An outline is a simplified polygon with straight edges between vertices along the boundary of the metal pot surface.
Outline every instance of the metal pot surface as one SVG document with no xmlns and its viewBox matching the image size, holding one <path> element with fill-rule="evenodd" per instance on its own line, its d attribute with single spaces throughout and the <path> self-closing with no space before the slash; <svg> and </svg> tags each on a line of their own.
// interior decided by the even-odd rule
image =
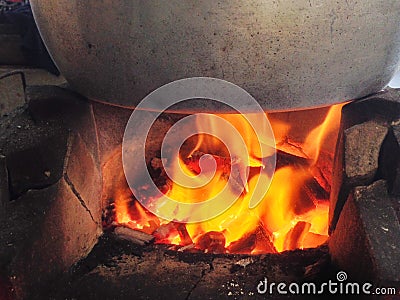
<svg viewBox="0 0 400 300">
<path fill-rule="evenodd" d="M 76 91 L 92 99 L 124 106 L 134 107 L 150 92 L 165 84 L 178 79 L 200 76 L 220 78 L 235 83 L 253 95 L 265 110 L 280 110 L 325 105 L 362 97 L 380 90 L 389 82 L 398 66 L 400 51 L 400 0 L 365 0 L 361 1 L 311 0 L 276 1 L 272 0 L 189 0 L 147 1 L 129 0 L 30 0 L 36 21 L 46 45 L 61 72 Z M 215 109 L 211 101 L 203 103 L 200 109 L 206 111 Z"/>
</svg>

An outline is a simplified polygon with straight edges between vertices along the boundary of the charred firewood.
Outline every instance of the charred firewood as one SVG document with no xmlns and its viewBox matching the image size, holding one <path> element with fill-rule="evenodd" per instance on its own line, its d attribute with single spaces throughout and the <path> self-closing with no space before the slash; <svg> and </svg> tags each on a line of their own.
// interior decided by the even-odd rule
<svg viewBox="0 0 400 300">
<path fill-rule="evenodd" d="M 320 201 L 329 201 L 329 195 L 319 184 L 314 178 L 309 178 L 301 187 L 299 191 L 298 197 L 294 205 L 294 213 L 298 215 L 306 214 L 308 212 L 314 209 Z"/>
<path fill-rule="evenodd" d="M 178 235 L 179 235 L 176 224 L 173 222 L 169 222 L 168 224 L 164 224 L 160 226 L 154 231 L 152 235 L 155 237 L 157 243 L 170 243 L 170 240 L 174 237 Z"/>
<path fill-rule="evenodd" d="M 309 196 L 311 198 L 313 198 L 317 200 L 329 200 L 329 193 L 327 193 L 325 189 L 323 189 L 317 180 L 314 179 L 316 178 L 311 178 L 305 183 L 304 190 Z"/>
<path fill-rule="evenodd" d="M 148 234 L 141 231 L 132 229 L 124 226 L 117 226 L 114 230 L 114 234 L 115 234 L 117 238 L 130 241 L 131 242 L 135 244 L 143 246 L 150 243 L 154 240 L 154 236 Z"/>
<path fill-rule="evenodd" d="M 281 150 L 277 150 L 276 161 L 276 168 L 277 170 L 281 168 L 286 166 L 290 166 L 306 168 L 310 165 L 310 160 L 306 158 L 289 153 L 285 152 Z"/>
<path fill-rule="evenodd" d="M 288 137 L 285 137 L 284 139 L 276 143 L 277 152 L 285 153 L 286 154 L 290 156 L 301 158 L 308 160 L 309 158 L 304 152 L 301 144 L 293 141 L 290 141 Z"/>
<path fill-rule="evenodd" d="M 199 151 L 195 151 L 191 156 L 185 159 L 184 160 L 185 165 L 194 173 L 198 175 L 199 174 L 201 173 L 200 164 L 199 165 L 200 160 L 206 153 L 201 152 Z M 223 157 L 209 154 L 215 160 L 217 169 L 221 169 L 225 172 L 223 173 L 228 173 L 231 167 L 232 162 L 230 157 Z"/>
<path fill-rule="evenodd" d="M 170 243 L 172 239 L 176 237 L 177 236 L 179 236 L 180 240 L 180 246 L 185 246 L 193 244 L 193 242 L 186 228 L 185 224 L 181 223 L 171 222 L 167 224 L 164 224 L 159 227 L 153 232 L 153 236 L 156 238 L 156 242 L 159 243 Z"/>
<path fill-rule="evenodd" d="M 301 248 L 302 244 L 302 237 L 309 232 L 311 225 L 310 223 L 299 221 L 301 222 L 297 222 L 297 223 L 289 232 L 284 243 L 284 248 L 288 250 L 294 250 L 298 248 Z"/>
<path fill-rule="evenodd" d="M 185 246 L 193 244 L 193 242 L 186 228 L 186 225 L 182 223 L 176 223 L 176 227 L 180 237 L 181 243 L 179 243 L 183 246 Z"/>
<path fill-rule="evenodd" d="M 222 157 L 216 155 L 206 154 L 209 155 L 208 159 L 214 160 L 216 164 L 216 169 L 222 171 L 221 179 L 228 181 L 231 175 L 232 179 L 231 184 L 233 185 L 230 187 L 241 194 L 244 189 L 247 193 L 247 187 L 246 174 L 248 166 L 244 165 L 239 158 Z M 199 174 L 208 170 L 201 170 L 200 165 L 200 160 L 206 153 L 195 151 L 192 155 L 184 160 L 185 165 L 195 174 Z M 204 165 L 207 165 L 207 161 L 205 161 Z M 207 155 L 206 157 L 202 159 L 207 159 Z"/>
<path fill-rule="evenodd" d="M 231 243 L 228 248 L 228 253 L 234 253 L 243 254 L 252 253 L 253 250 L 259 253 L 277 253 L 276 249 L 271 241 L 271 235 L 266 232 L 262 225 L 259 225 L 254 231 L 245 235 L 237 241 Z"/>
<path fill-rule="evenodd" d="M 322 188 L 329 194 L 331 190 L 332 175 L 333 163 L 333 154 L 328 152 L 324 151 L 321 150 L 319 154 L 318 161 L 310 168 L 310 172 Z"/>
<path fill-rule="evenodd" d="M 259 253 L 277 253 L 277 251 L 273 243 L 272 242 L 272 234 L 269 232 L 260 224 L 257 229 L 255 233 L 257 238 L 256 243 L 256 251 Z"/>
<path fill-rule="evenodd" d="M 231 243 L 227 249 L 229 253 L 233 253 L 244 254 L 251 253 L 256 246 L 256 241 L 257 237 L 254 231 L 245 235 L 241 238 L 238 240 Z"/>
<path fill-rule="evenodd" d="M 225 246 L 226 240 L 224 234 L 220 232 L 211 231 L 204 234 L 197 240 L 196 244 L 196 248 L 200 249 L 206 253 L 221 254 L 226 252 Z"/>
</svg>

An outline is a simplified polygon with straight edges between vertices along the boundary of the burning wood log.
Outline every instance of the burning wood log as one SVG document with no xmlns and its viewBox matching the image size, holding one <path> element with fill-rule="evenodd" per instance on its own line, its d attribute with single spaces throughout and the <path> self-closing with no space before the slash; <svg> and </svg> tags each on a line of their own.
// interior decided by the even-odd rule
<svg viewBox="0 0 400 300">
<path fill-rule="evenodd" d="M 203 250 L 206 253 L 221 254 L 226 252 L 225 246 L 226 240 L 224 234 L 221 232 L 211 231 L 206 233 L 199 238 L 196 243 L 196 248 Z"/>
<path fill-rule="evenodd" d="M 222 176 L 221 176 L 224 180 L 228 181 L 230 176 L 232 176 L 232 188 L 241 193 L 244 189 L 247 192 L 246 170 L 250 166 L 245 166 L 240 159 L 227 157 L 223 157 L 209 154 L 210 155 L 209 159 L 213 159 L 216 164 L 216 169 L 222 171 Z M 201 171 L 205 172 L 208 170 L 201 170 L 200 165 L 200 160 L 206 153 L 195 151 L 192 155 L 184 160 L 185 165 L 195 174 L 200 175 Z"/>
<path fill-rule="evenodd" d="M 329 194 L 331 190 L 332 174 L 333 163 L 334 157 L 334 153 L 332 152 L 321 150 L 319 153 L 318 159 L 312 167 L 311 165 L 310 172 L 322 188 Z"/>
<path fill-rule="evenodd" d="M 295 155 L 281 150 L 277 150 L 276 163 L 276 169 L 277 169 L 290 165 L 290 166 L 299 167 L 303 167 L 307 168 L 310 164 L 310 160 L 304 157 Z"/>
<path fill-rule="evenodd" d="M 300 215 L 305 214 L 310 211 L 314 209 L 319 201 L 329 201 L 329 195 L 318 183 L 314 178 L 310 178 L 304 182 L 304 185 L 300 188 L 297 200 L 293 210 L 295 214 Z"/>
<path fill-rule="evenodd" d="M 181 223 L 177 223 L 176 226 L 178 232 L 181 240 L 181 243 L 179 243 L 183 246 L 192 245 L 193 243 L 193 242 L 186 228 L 186 225 Z"/>
<path fill-rule="evenodd" d="M 304 238 L 304 236 L 308 233 L 311 226 L 311 224 L 306 222 L 301 221 L 296 224 L 289 232 L 285 241 L 285 249 L 290 250 L 294 250 L 302 247 L 302 242 Z"/>
<path fill-rule="evenodd" d="M 256 231 L 256 246 L 254 250 L 256 252 L 253 254 L 262 253 L 278 253 L 272 241 L 272 234 L 266 230 L 264 226 L 260 225 L 259 225 Z"/>
<path fill-rule="evenodd" d="M 251 253 L 255 247 L 256 245 L 256 240 L 257 238 L 255 232 L 253 232 L 243 236 L 243 237 L 238 240 L 231 243 L 227 249 L 229 253 L 239 253 L 237 254 Z"/>
<path fill-rule="evenodd" d="M 170 243 L 175 237 L 179 236 L 180 240 L 180 246 L 186 246 L 192 244 L 193 244 L 193 242 L 186 228 L 186 225 L 182 223 L 171 222 L 167 224 L 164 224 L 159 227 L 153 232 L 153 236 L 156 238 L 156 242 L 159 243 Z"/>
<path fill-rule="evenodd" d="M 290 141 L 288 137 L 284 137 L 284 139 L 276 143 L 276 147 L 278 151 L 278 155 L 280 153 L 284 153 L 290 156 L 301 158 L 305 159 L 303 160 L 308 160 L 309 158 L 304 152 L 301 144 L 293 141 Z"/>
<path fill-rule="evenodd" d="M 259 225 L 253 232 L 247 234 L 237 241 L 233 242 L 229 245 L 228 250 L 230 253 L 234 253 L 245 254 L 251 253 L 254 251 L 257 253 L 278 253 L 274 246 L 271 240 L 271 235 L 267 233 L 263 226 Z"/>
<path fill-rule="evenodd" d="M 154 236 L 148 234 L 141 231 L 136 230 L 123 226 L 119 226 L 114 229 L 114 233 L 117 237 L 118 238 L 123 240 L 127 240 L 135 244 L 143 246 L 150 243 L 154 240 Z"/>
<path fill-rule="evenodd" d="M 172 238 L 173 237 L 178 235 L 179 233 L 177 230 L 176 224 L 173 222 L 169 222 L 168 224 L 164 224 L 159 227 L 153 232 L 153 236 L 155 237 L 157 243 L 169 243 Z"/>
<path fill-rule="evenodd" d="M 201 172 L 200 166 L 199 164 L 201 157 L 203 157 L 206 153 L 201 152 L 199 151 L 195 151 L 191 156 L 185 159 L 184 158 L 184 162 L 192 172 L 196 174 L 200 174 Z M 227 157 L 223 157 L 209 154 L 212 156 L 216 163 L 218 169 L 221 168 L 223 169 L 225 173 L 228 173 L 230 169 L 231 165 L 231 158 Z"/>
</svg>

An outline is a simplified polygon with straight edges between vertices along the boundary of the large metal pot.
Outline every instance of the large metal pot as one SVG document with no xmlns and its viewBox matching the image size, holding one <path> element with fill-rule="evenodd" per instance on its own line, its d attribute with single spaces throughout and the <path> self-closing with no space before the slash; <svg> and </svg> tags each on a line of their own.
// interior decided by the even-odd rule
<svg viewBox="0 0 400 300">
<path fill-rule="evenodd" d="M 398 65 L 400 45 L 400 0 L 365 0 L 361 1 L 313 0 L 280 1 L 268 0 L 170 0 L 166 1 L 112 0 L 31 0 L 34 15 L 46 45 L 60 70 L 73 88 L 89 98 L 125 106 L 134 106 L 151 91 L 174 80 L 188 77 L 203 76 L 221 78 L 237 84 L 252 94 L 266 110 L 276 110 L 323 105 L 361 97 L 380 90 L 389 82 Z"/>
</svg>

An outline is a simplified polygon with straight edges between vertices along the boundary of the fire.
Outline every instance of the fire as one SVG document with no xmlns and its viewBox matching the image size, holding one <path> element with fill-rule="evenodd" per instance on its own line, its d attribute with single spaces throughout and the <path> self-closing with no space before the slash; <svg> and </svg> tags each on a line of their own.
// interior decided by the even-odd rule
<svg viewBox="0 0 400 300">
<path fill-rule="evenodd" d="M 185 144 L 180 154 L 172 163 L 175 168 L 182 168 L 182 175 L 199 182 L 200 187 L 190 188 L 167 180 L 168 184 L 163 189 L 163 193 L 169 197 L 183 203 L 200 203 L 217 195 L 224 189 L 230 176 L 234 178 L 233 183 L 219 203 L 223 212 L 213 218 L 202 222 L 184 224 L 163 220 L 150 213 L 134 200 L 128 190 L 119 188 L 113 197 L 115 205 L 115 222 L 154 235 L 157 242 L 186 246 L 190 245 L 205 252 L 250 253 L 254 254 L 315 247 L 324 243 L 328 238 L 328 228 L 329 189 L 319 182 L 326 181 L 318 167 L 322 155 L 328 151 L 331 157 L 338 130 L 342 105 L 335 105 L 328 110 L 323 121 L 305 134 L 303 141 L 289 141 L 290 132 L 302 125 L 271 118 L 278 153 L 277 158 L 277 167 L 268 190 L 261 192 L 254 188 L 258 181 L 269 182 L 267 157 L 272 155 L 270 138 L 266 136 L 257 136 L 247 119 L 258 118 L 254 115 L 222 114 L 217 116 L 230 123 L 239 132 L 239 136 L 223 129 L 215 123 L 215 118 L 201 118 L 197 125 L 199 132 L 207 132 L 211 134 L 198 134 Z M 176 220 L 191 212 L 181 210 L 170 204 L 166 204 L 159 199 L 151 199 L 152 203 L 161 211 L 165 210 L 176 214 Z M 242 139 L 247 149 L 244 153 L 240 147 L 231 153 L 222 141 L 229 140 L 235 144 L 237 138 Z M 224 212 L 222 207 L 228 207 L 229 198 L 238 196 L 235 189 L 240 189 L 239 199 Z M 260 200 L 260 204 L 255 207 L 248 206 L 252 199 Z"/>
</svg>

